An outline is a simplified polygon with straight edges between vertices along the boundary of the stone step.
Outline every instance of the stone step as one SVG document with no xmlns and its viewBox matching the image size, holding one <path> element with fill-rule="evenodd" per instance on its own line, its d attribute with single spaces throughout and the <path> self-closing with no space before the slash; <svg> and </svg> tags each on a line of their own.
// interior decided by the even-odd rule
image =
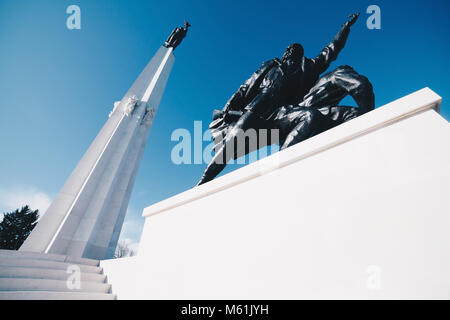
<svg viewBox="0 0 450 320">
<path fill-rule="evenodd" d="M 69 288 L 68 284 L 66 280 L 38 279 L 10 278 L 0 278 L 0 291 L 46 291 L 69 292 L 86 292 L 107 293 L 111 293 L 111 285 L 106 283 L 86 282 L 81 282 L 80 289 L 75 289 Z"/>
<path fill-rule="evenodd" d="M 97 266 L 79 264 L 75 263 L 46 260 L 30 259 L 10 257 L 5 258 L 4 256 L 0 258 L 0 266 L 9 267 L 17 267 L 40 268 L 46 269 L 67 270 L 71 266 L 76 265 L 79 267 L 81 272 L 91 273 L 95 273 L 102 274 L 102 268 Z"/>
<path fill-rule="evenodd" d="M 50 254 L 34 252 L 27 252 L 14 250 L 10 250 L 0 249 L 0 259 L 5 258 L 21 258 L 26 259 L 47 260 L 72 263 L 75 264 L 79 264 L 97 266 L 99 265 L 99 260 L 83 258 L 79 258 L 56 254 Z"/>
<path fill-rule="evenodd" d="M 100 293 L 84 292 L 60 292 L 38 291 L 11 291 L 7 292 L 0 292 L 0 300 L 115 300 L 117 295 L 111 294 Z"/>
<path fill-rule="evenodd" d="M 0 266 L 0 278 L 20 278 L 43 279 L 67 280 L 70 275 L 65 270 L 49 269 L 40 268 L 20 267 L 10 267 Z M 106 275 L 102 274 L 81 272 L 81 280 L 82 282 L 86 281 L 104 283 L 106 282 Z"/>
</svg>

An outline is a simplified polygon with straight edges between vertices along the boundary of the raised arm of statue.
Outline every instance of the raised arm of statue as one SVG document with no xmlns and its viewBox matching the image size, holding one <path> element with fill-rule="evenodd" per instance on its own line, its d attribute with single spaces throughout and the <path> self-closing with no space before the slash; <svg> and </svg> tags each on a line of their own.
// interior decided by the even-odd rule
<svg viewBox="0 0 450 320">
<path fill-rule="evenodd" d="M 317 57 L 313 59 L 318 74 L 325 72 L 331 63 L 331 62 L 335 60 L 340 52 L 344 47 L 350 31 L 350 27 L 355 23 L 359 16 L 360 13 L 349 15 L 349 20 L 343 24 L 341 28 L 335 36 L 333 40 L 321 51 Z"/>
</svg>

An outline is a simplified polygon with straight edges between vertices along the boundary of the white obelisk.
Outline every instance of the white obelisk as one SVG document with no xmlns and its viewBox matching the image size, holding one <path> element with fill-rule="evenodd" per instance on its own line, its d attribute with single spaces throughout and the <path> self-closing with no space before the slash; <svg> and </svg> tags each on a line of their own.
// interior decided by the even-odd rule
<svg viewBox="0 0 450 320">
<path fill-rule="evenodd" d="M 138 169 L 154 118 L 156 113 L 175 59 L 172 48 L 161 47 L 120 102 L 116 102 L 109 118 L 45 214 L 19 250 L 24 251 L 53 253 L 85 258 L 102 259 L 112 257 L 119 237 Z"/>
</svg>

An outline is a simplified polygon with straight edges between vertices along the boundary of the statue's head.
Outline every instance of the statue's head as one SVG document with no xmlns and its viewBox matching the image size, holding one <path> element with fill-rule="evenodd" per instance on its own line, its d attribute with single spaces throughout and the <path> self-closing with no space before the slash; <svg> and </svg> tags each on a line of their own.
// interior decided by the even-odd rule
<svg viewBox="0 0 450 320">
<path fill-rule="evenodd" d="M 186 29 L 191 26 L 187 20 L 185 20 L 184 23 L 185 30 Z"/>
<path fill-rule="evenodd" d="M 302 45 L 297 43 L 295 43 L 290 45 L 289 45 L 286 50 L 282 57 L 282 59 L 283 61 L 288 60 L 298 60 L 302 58 L 304 53 L 304 51 Z"/>
</svg>

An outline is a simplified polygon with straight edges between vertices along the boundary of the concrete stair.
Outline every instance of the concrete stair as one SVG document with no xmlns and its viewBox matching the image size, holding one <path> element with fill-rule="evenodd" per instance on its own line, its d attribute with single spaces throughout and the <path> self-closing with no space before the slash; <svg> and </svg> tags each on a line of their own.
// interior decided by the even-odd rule
<svg viewBox="0 0 450 320">
<path fill-rule="evenodd" d="M 111 293 L 111 285 L 107 283 L 107 278 L 99 264 L 98 260 L 79 258 L 75 258 L 63 255 L 16 251 L 12 250 L 0 250 L 0 300 L 113 300 L 117 297 Z M 80 288 L 73 288 L 68 281 L 73 276 L 68 267 L 75 266 L 79 267 L 80 273 Z"/>
<path fill-rule="evenodd" d="M 0 292 L 0 300 L 116 300 L 115 295 L 111 294 L 92 293 L 82 292 L 61 292 L 39 291 L 13 291 L 9 292 Z"/>
</svg>

